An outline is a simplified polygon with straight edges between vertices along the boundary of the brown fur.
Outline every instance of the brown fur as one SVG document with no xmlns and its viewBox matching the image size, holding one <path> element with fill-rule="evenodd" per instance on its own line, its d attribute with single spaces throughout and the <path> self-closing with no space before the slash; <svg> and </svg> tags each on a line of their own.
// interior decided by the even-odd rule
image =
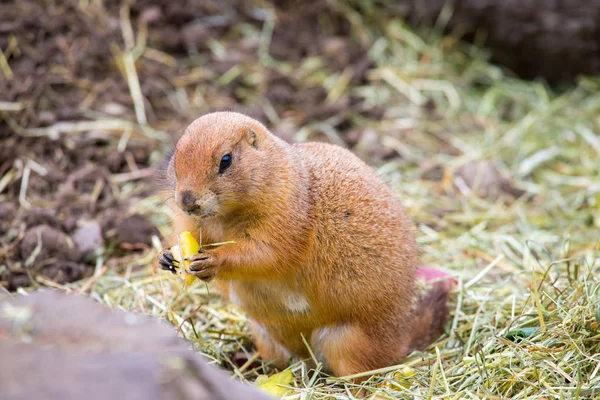
<svg viewBox="0 0 600 400">
<path fill-rule="evenodd" d="M 217 286 L 224 295 L 238 303 L 252 321 L 251 326 L 257 347 L 264 359 L 283 365 L 290 356 L 305 358 L 309 356 L 303 337 L 318 357 L 334 375 L 346 375 L 387 366 L 402 359 L 417 343 L 421 348 L 424 343 L 415 334 L 430 341 L 440 327 L 432 325 L 436 312 L 425 312 L 416 321 L 413 316 L 415 273 L 418 262 L 413 227 L 395 196 L 374 171 L 350 152 L 337 146 L 319 143 L 287 144 L 273 135 L 259 122 L 238 113 L 222 112 L 205 115 L 193 122 L 179 141 L 168 172 L 175 196 L 172 205 L 176 213 L 174 232 L 189 230 L 198 238 L 201 227 L 203 244 L 232 240 L 237 243 L 208 250 L 195 265 L 197 276 L 214 275 Z M 201 219 L 185 214 L 178 206 L 181 191 L 190 191 L 197 195 L 199 206 L 217 215 Z M 218 167 L 222 156 L 229 152 L 233 155 L 232 166 L 219 176 Z M 436 308 L 435 302 L 423 303 Z"/>
</svg>

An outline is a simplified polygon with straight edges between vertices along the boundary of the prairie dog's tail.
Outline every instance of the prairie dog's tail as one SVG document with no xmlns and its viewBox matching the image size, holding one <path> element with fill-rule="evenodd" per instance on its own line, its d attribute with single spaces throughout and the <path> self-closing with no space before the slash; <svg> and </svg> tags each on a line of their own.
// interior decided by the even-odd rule
<svg viewBox="0 0 600 400">
<path fill-rule="evenodd" d="M 410 345 L 410 351 L 415 350 L 422 350 L 442 335 L 446 321 L 448 320 L 449 312 L 447 301 L 451 290 L 456 281 L 445 273 L 436 269 L 425 267 L 418 269 L 417 276 L 427 281 L 436 280 L 431 283 L 427 292 L 419 298 L 413 318 Z"/>
</svg>

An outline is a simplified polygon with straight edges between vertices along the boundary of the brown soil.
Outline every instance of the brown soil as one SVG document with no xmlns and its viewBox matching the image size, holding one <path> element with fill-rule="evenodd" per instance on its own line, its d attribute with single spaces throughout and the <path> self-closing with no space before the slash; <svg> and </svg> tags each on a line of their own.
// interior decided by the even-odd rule
<svg viewBox="0 0 600 400">
<path fill-rule="evenodd" d="M 123 148 L 117 148 L 123 133 L 101 128 L 57 133 L 31 130 L 51 127 L 64 122 L 116 119 L 136 122 L 135 108 L 119 55 L 129 46 L 123 35 L 123 17 L 128 17 L 134 32 L 147 32 L 147 46 L 155 50 L 154 57 L 139 57 L 136 64 L 149 127 L 166 131 L 175 138 L 191 119 L 203 112 L 222 109 L 236 109 L 268 122 L 263 107 L 268 101 L 287 122 L 274 126 L 275 132 L 291 140 L 298 127 L 309 120 L 316 121 L 338 116 L 337 127 L 348 136 L 350 144 L 357 141 L 344 110 L 349 104 L 360 109 L 359 101 L 347 96 L 334 103 L 323 106 L 327 92 L 323 86 L 280 72 L 279 63 L 289 63 L 295 68 L 307 57 L 318 55 L 326 60 L 328 73 L 352 67 L 352 81 L 363 82 L 370 63 L 363 48 L 348 37 L 350 25 L 334 11 L 318 6 L 278 1 L 273 6 L 277 21 L 268 52 L 275 62 L 261 70 L 259 82 L 241 75 L 224 84 L 215 81 L 234 66 L 257 64 L 260 43 L 243 40 L 242 25 L 260 31 L 268 16 L 251 4 L 240 0 L 195 2 L 183 0 L 136 1 L 128 11 L 120 0 L 91 2 L 85 7 L 80 1 L 43 2 L 25 0 L 3 2 L 0 6 L 0 46 L 8 60 L 12 74 L 11 79 L 0 79 L 0 101 L 18 104 L 18 110 L 0 110 L 0 178 L 8 174 L 15 175 L 0 194 L 0 266 L 0 284 L 10 290 L 29 285 L 39 276 L 61 284 L 89 276 L 93 270 L 92 243 L 104 244 L 112 257 L 147 248 L 157 231 L 145 217 L 130 214 L 135 202 L 151 193 L 153 180 L 149 169 L 170 144 L 150 138 L 135 130 Z M 184 111 L 170 98 L 175 90 L 194 91 L 200 86 L 204 94 L 204 103 Z M 131 183 L 139 185 L 134 196 L 121 194 L 122 186 Z M 210 49 L 215 39 L 224 45 L 225 53 L 218 56 Z M 30 171 L 28 183 L 24 184 L 23 176 L 26 169 Z M 19 201 L 19 192 L 26 188 L 24 201 Z M 203 67 L 201 72 L 190 60 Z"/>
</svg>

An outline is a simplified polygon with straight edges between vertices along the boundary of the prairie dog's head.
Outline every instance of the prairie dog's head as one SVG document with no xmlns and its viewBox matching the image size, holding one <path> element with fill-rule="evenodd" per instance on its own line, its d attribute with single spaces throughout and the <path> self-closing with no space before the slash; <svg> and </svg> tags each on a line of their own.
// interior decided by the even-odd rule
<svg viewBox="0 0 600 400">
<path fill-rule="evenodd" d="M 175 152 L 169 164 L 168 174 L 176 184 L 174 188 L 174 198 L 178 207 L 188 215 L 204 218 L 227 215 L 233 212 L 252 209 L 268 189 L 271 171 L 285 158 L 281 142 L 268 132 L 266 128 L 257 121 L 244 115 L 232 112 L 217 112 L 202 116 L 189 125 L 184 134 L 177 143 Z"/>
</svg>

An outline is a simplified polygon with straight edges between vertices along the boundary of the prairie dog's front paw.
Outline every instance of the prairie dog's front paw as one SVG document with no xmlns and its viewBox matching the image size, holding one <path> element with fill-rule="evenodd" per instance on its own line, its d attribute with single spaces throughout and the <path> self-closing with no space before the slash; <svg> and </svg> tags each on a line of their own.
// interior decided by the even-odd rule
<svg viewBox="0 0 600 400">
<path fill-rule="evenodd" d="M 216 259 L 214 255 L 209 252 L 201 252 L 193 256 L 186 259 L 186 260 L 191 261 L 189 268 L 185 271 L 189 274 L 195 276 L 203 281 L 207 282 L 211 280 L 215 276 L 217 268 Z"/>
<path fill-rule="evenodd" d="M 159 264 L 162 269 L 172 272 L 174 274 L 176 274 L 176 271 L 179 267 L 180 262 L 176 260 L 170 250 L 164 249 L 159 255 Z"/>
</svg>

